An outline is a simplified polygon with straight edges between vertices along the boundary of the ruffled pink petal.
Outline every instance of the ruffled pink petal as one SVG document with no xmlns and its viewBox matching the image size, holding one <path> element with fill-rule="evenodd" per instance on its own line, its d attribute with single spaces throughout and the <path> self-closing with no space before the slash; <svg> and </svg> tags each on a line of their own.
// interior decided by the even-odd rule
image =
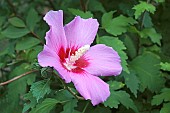
<svg viewBox="0 0 170 113">
<path fill-rule="evenodd" d="M 64 30 L 63 23 L 63 11 L 59 10 L 60 11 L 50 11 L 45 15 L 44 19 L 48 24 L 50 26 L 50 30 L 46 33 L 46 38 L 45 36 L 46 41 L 46 45 L 50 48 L 57 52 L 58 52 L 61 47 L 63 47 L 65 49 L 67 45 L 67 42 Z"/>
<path fill-rule="evenodd" d="M 84 70 L 93 75 L 102 76 L 108 76 L 115 75 L 115 76 L 120 74 L 122 70 L 121 61 L 119 56 L 117 52 L 110 47 L 108 47 L 102 44 L 97 44 L 99 45 L 92 46 L 88 52 L 87 50 L 87 53 L 83 56 L 87 59 L 88 59 L 89 64 L 88 66 L 84 68 Z"/>
<path fill-rule="evenodd" d="M 70 74 L 73 84 L 74 82 L 74 85 L 78 91 L 86 100 L 89 99 L 90 99 L 93 105 L 94 106 L 98 104 L 103 102 L 109 97 L 110 93 L 109 89 L 109 85 L 103 81 L 99 78 L 88 73 L 85 72 L 81 74 L 71 73 L 71 76 Z"/>
<path fill-rule="evenodd" d="M 93 41 L 96 35 L 98 28 L 99 25 L 96 19 L 91 19 L 93 18 L 87 19 L 82 19 L 81 17 L 77 16 L 74 20 L 69 23 L 64 27 L 67 40 L 69 45 L 67 46 L 72 47 L 81 47 L 85 45 L 90 45 Z"/>
<path fill-rule="evenodd" d="M 66 83 L 72 82 L 71 81 L 71 79 L 69 74 L 65 68 L 63 68 L 62 64 L 61 64 L 59 56 L 51 49 L 47 46 L 45 44 L 44 47 L 43 51 L 38 54 L 38 60 L 39 64 L 43 67 L 49 67 L 47 66 L 51 67 L 55 67 L 53 68 L 56 69 L 59 73 L 61 77 L 62 78 L 64 79 Z"/>
</svg>

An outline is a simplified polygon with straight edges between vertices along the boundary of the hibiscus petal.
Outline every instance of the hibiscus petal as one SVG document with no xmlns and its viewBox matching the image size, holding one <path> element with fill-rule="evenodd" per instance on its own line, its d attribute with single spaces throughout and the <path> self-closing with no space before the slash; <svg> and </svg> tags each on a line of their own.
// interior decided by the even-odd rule
<svg viewBox="0 0 170 113">
<path fill-rule="evenodd" d="M 88 73 L 85 72 L 81 74 L 71 73 L 70 77 L 71 76 L 72 81 L 74 84 L 79 93 L 87 100 L 88 99 L 90 99 L 93 105 L 94 106 L 105 101 L 109 96 L 110 95 L 109 86 L 108 84 L 103 81 L 99 78 Z"/>
<path fill-rule="evenodd" d="M 53 68 L 58 71 L 60 75 L 60 77 L 64 79 L 66 83 L 72 82 L 71 81 L 71 79 L 69 74 L 65 68 L 63 68 L 63 66 L 61 64 L 59 56 L 52 50 L 47 46 L 45 44 L 44 47 L 43 51 L 38 54 L 38 60 L 39 64 L 43 67 L 49 67 L 47 66 L 51 67 L 55 67 Z"/>
<path fill-rule="evenodd" d="M 50 26 L 50 30 L 46 33 L 46 38 L 45 36 L 46 41 L 46 45 L 57 52 L 58 52 L 61 47 L 63 47 L 65 50 L 67 43 L 67 42 L 64 30 L 63 23 L 63 11 L 59 10 L 60 11 L 50 11 L 45 15 L 44 19 L 48 24 Z"/>
<path fill-rule="evenodd" d="M 99 25 L 96 19 L 88 18 L 90 19 L 82 19 L 81 17 L 77 16 L 74 20 L 69 23 L 64 27 L 66 36 L 69 46 L 70 47 L 78 47 L 78 48 L 83 46 L 86 45 L 90 45 L 93 41 L 96 35 L 98 28 Z"/>
<path fill-rule="evenodd" d="M 56 66 L 56 68 L 58 63 L 59 65 L 59 58 L 57 54 L 47 46 L 45 44 L 44 47 L 43 51 L 41 51 L 38 55 L 38 60 L 39 64 L 43 67 L 47 67 L 48 66 L 52 67 Z"/>
<path fill-rule="evenodd" d="M 121 62 L 120 58 L 117 52 L 110 47 L 108 47 L 102 44 L 97 44 L 99 45 L 92 46 L 89 51 L 86 52 L 88 53 L 85 53 L 84 57 L 88 60 L 89 64 L 88 66 L 83 69 L 85 70 L 91 74 L 94 75 L 108 76 L 115 75 L 115 76 L 120 74 L 122 70 L 122 67 L 120 62 Z"/>
</svg>

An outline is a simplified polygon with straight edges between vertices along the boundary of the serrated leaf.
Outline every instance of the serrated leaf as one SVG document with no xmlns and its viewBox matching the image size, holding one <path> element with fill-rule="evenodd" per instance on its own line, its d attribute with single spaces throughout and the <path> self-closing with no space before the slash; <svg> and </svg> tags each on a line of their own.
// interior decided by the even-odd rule
<svg viewBox="0 0 170 113">
<path fill-rule="evenodd" d="M 166 101 L 170 101 L 170 88 L 165 88 L 161 90 L 161 94 L 157 95 L 154 96 L 151 103 L 153 105 L 160 105 L 163 101 L 168 102 Z"/>
<path fill-rule="evenodd" d="M 24 113 L 30 109 L 30 108 L 34 108 L 36 106 L 37 102 L 35 97 L 33 97 L 32 92 L 30 92 L 24 95 L 24 99 L 29 101 L 29 103 L 25 103 L 24 105 L 24 109 L 23 107 L 22 113 Z"/>
<path fill-rule="evenodd" d="M 123 82 L 113 81 L 108 81 L 110 82 L 106 82 L 108 83 L 111 90 L 117 90 L 123 88 L 125 84 L 121 83 Z"/>
<path fill-rule="evenodd" d="M 170 111 L 170 102 L 168 103 L 164 103 L 163 107 L 161 108 L 160 113 L 169 113 Z"/>
<path fill-rule="evenodd" d="M 132 109 L 136 112 L 138 112 L 138 111 L 134 103 L 130 97 L 130 95 L 124 91 L 117 91 L 111 90 L 111 94 L 109 98 L 104 102 L 104 104 L 107 108 L 108 105 L 110 108 L 114 108 L 112 107 L 117 108 L 118 108 L 119 103 L 120 104 L 124 105 L 127 109 L 131 108 Z"/>
<path fill-rule="evenodd" d="M 129 29 L 127 28 L 131 25 L 135 25 L 133 24 L 137 23 L 135 19 L 134 21 L 134 19 L 130 17 L 126 17 L 122 15 L 119 16 L 112 19 L 112 16 L 114 12 L 112 11 L 108 13 L 105 13 L 102 17 L 102 27 L 109 33 L 115 36 L 120 35 L 123 33 L 124 33 Z"/>
<path fill-rule="evenodd" d="M 112 20 L 113 14 L 117 11 L 111 11 L 107 13 L 105 13 L 103 14 L 102 19 L 102 26 L 103 28 L 107 28 L 111 22 Z"/>
<path fill-rule="evenodd" d="M 147 11 L 153 14 L 154 14 L 155 10 L 156 10 L 155 6 L 152 5 L 152 4 L 142 1 L 140 1 L 140 3 L 134 6 L 133 9 L 135 9 L 135 13 L 134 16 L 135 14 L 135 19 L 139 18 L 144 11 Z"/>
<path fill-rule="evenodd" d="M 51 110 L 55 107 L 58 102 L 59 104 L 59 101 L 55 99 L 49 98 L 46 99 L 41 103 L 37 105 L 35 109 L 32 109 L 30 113 L 50 113 Z"/>
<path fill-rule="evenodd" d="M 170 71 L 170 63 L 166 62 L 165 63 L 161 62 L 160 65 L 161 65 L 161 69 L 165 71 Z"/>
<path fill-rule="evenodd" d="M 9 24 L 10 22 L 13 26 L 18 27 L 26 27 L 25 23 L 23 22 L 24 21 L 17 17 L 13 17 L 9 19 Z"/>
<path fill-rule="evenodd" d="M 38 23 L 40 19 L 39 18 L 37 11 L 35 9 L 31 8 L 28 12 L 26 19 L 26 24 L 31 31 L 33 31 L 37 23 L 37 21 Z"/>
<path fill-rule="evenodd" d="M 131 66 L 134 71 L 135 69 L 135 71 L 138 76 L 141 83 L 140 82 L 141 89 L 143 92 L 145 88 L 147 88 L 151 91 L 154 92 L 158 92 L 163 87 L 164 81 L 163 77 L 160 76 L 160 70 L 159 72 L 160 68 L 160 61 L 159 57 L 154 54 L 150 52 L 147 52 L 137 57 L 131 62 L 130 66 Z"/>
<path fill-rule="evenodd" d="M 33 97 L 35 97 L 38 103 L 38 100 L 44 97 L 45 95 L 50 93 L 51 92 L 50 85 L 49 87 L 50 80 L 41 80 L 43 81 L 39 81 L 32 84 L 30 91 L 32 91 Z"/>
<path fill-rule="evenodd" d="M 145 38 L 149 37 L 153 43 L 158 43 L 156 44 L 161 45 L 160 41 L 162 38 L 161 34 L 157 33 L 155 29 L 153 28 L 146 28 L 140 32 L 140 36 L 143 38 Z"/>
<path fill-rule="evenodd" d="M 88 11 L 84 12 L 77 9 L 69 8 L 68 7 L 69 13 L 70 11 L 73 15 L 78 16 L 79 16 L 85 19 L 93 17 L 93 14 L 92 13 Z"/>
<path fill-rule="evenodd" d="M 11 26 L 10 26 L 7 28 L 3 31 L 2 30 L 2 35 L 6 36 L 5 37 L 14 39 L 15 38 L 19 38 L 23 36 L 24 36 L 30 32 L 28 29 L 24 28 L 18 28 Z"/>
<path fill-rule="evenodd" d="M 128 74 L 129 72 L 127 65 L 127 62 L 126 61 L 128 58 L 125 52 L 123 51 L 127 49 L 126 48 L 123 43 L 122 41 L 115 37 L 107 36 L 102 36 L 104 37 L 100 37 L 98 38 L 99 42 L 98 43 L 102 44 L 106 44 L 106 45 L 111 47 L 118 52 L 118 53 L 121 58 L 121 64 L 123 68 L 123 70 L 127 72 Z"/>
<path fill-rule="evenodd" d="M 77 107 L 77 102 L 79 102 L 75 99 L 73 99 L 67 102 L 66 103 L 63 108 L 63 111 L 60 113 L 73 113 L 74 111 L 74 107 Z"/>
<path fill-rule="evenodd" d="M 39 40 L 34 37 L 24 37 L 24 38 L 16 43 L 16 50 L 23 50 L 28 49 L 40 43 L 40 40 Z"/>
<path fill-rule="evenodd" d="M 137 90 L 139 90 L 139 84 L 140 82 L 136 75 L 132 72 L 130 72 L 130 74 L 125 73 L 127 72 L 123 72 L 122 74 L 125 80 L 125 83 L 126 85 L 135 96 L 136 98 L 137 96 Z"/>
</svg>

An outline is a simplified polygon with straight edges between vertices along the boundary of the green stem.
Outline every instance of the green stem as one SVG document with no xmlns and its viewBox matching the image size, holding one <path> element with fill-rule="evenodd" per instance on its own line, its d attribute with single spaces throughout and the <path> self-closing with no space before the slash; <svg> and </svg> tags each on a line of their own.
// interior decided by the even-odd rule
<svg viewBox="0 0 170 113">
<path fill-rule="evenodd" d="M 88 101 L 84 108 L 82 112 L 83 113 L 85 113 L 86 110 L 89 104 L 89 103 Z"/>
</svg>

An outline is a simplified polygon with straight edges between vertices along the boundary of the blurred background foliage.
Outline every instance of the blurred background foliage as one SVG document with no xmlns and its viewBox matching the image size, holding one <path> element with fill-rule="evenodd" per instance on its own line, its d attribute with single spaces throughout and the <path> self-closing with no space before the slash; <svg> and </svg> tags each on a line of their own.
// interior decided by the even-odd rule
<svg viewBox="0 0 170 113">
<path fill-rule="evenodd" d="M 170 0 L 145 0 L 141 1 L 137 0 L 0 0 L 0 83 L 0 113 L 60 113 L 58 112 L 67 113 L 132 113 L 170 113 L 170 31 Z M 121 76 L 102 77 L 110 86 L 111 95 L 103 104 L 93 107 L 89 101 L 80 100 L 70 93 L 70 89 L 78 95 L 72 83 L 63 85 L 60 79 L 55 76 L 57 73 L 50 68 L 43 68 L 38 65 L 37 60 L 37 54 L 42 50 L 45 43 L 44 37 L 49 28 L 43 19 L 43 16 L 50 10 L 64 10 L 64 23 L 66 24 L 72 20 L 77 14 L 83 18 L 88 18 L 92 17 L 98 19 L 100 25 L 96 39 L 93 45 L 100 43 L 113 47 L 121 57 L 123 69 Z M 18 79 L 5 85 L 2 83 L 4 82 L 22 74 L 24 77 Z"/>
</svg>

